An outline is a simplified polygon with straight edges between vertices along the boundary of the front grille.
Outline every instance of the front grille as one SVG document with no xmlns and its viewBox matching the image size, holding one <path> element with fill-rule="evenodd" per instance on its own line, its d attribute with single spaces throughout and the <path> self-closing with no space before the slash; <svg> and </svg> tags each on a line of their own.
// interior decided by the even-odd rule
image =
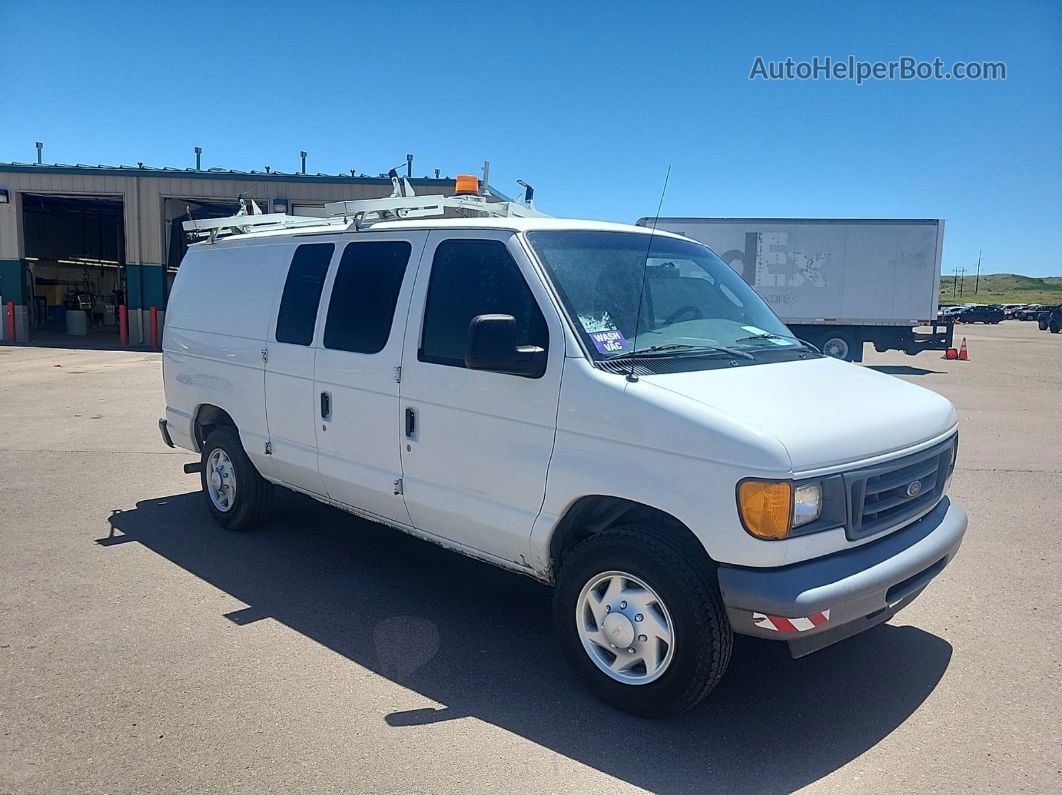
<svg viewBox="0 0 1062 795">
<path fill-rule="evenodd" d="M 941 499 L 954 464 L 954 453 L 958 438 L 954 437 L 929 449 L 882 464 L 846 473 L 844 477 L 849 496 L 849 517 L 846 530 L 849 540 L 862 538 L 915 517 L 927 511 Z"/>
</svg>

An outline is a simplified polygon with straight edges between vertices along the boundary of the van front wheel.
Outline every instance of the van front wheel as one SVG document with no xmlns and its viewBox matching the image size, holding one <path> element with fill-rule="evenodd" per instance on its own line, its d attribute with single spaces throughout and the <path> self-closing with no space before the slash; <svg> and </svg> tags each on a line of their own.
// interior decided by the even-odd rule
<svg viewBox="0 0 1062 795">
<path fill-rule="evenodd" d="M 662 717 L 689 709 L 708 696 L 728 666 L 733 637 L 712 570 L 698 553 L 682 544 L 639 527 L 625 527 L 595 535 L 580 543 L 562 565 L 554 596 L 555 618 L 564 654 L 586 687 L 612 707 L 644 717 Z"/>
<path fill-rule="evenodd" d="M 201 485 L 207 508 L 215 522 L 226 529 L 235 530 L 250 529 L 263 521 L 272 504 L 273 486 L 263 479 L 245 453 L 235 429 L 223 427 L 211 432 L 202 449 Z"/>
</svg>

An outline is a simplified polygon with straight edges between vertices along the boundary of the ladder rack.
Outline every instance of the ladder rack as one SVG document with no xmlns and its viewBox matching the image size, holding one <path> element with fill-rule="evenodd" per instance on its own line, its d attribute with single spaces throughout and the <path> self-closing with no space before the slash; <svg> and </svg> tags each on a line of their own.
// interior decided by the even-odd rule
<svg viewBox="0 0 1062 795">
<path fill-rule="evenodd" d="M 329 217 L 352 218 L 359 224 L 375 221 L 444 216 L 446 208 L 477 212 L 483 217 L 501 218 L 512 217 L 549 217 L 533 208 L 510 201 L 492 202 L 480 195 L 460 195 L 456 196 L 431 195 L 427 196 L 408 196 L 335 202 L 326 204 L 325 209 Z"/>
<path fill-rule="evenodd" d="M 326 217 L 300 217 L 280 213 L 258 214 L 240 214 L 225 218 L 183 221 L 183 228 L 190 238 L 215 240 L 219 237 L 261 231 L 274 231 L 288 228 L 334 226 L 346 228 L 353 225 L 356 230 L 376 222 L 445 216 L 447 209 L 457 211 L 462 215 L 466 212 L 476 213 L 472 217 L 500 218 L 521 217 L 550 217 L 534 208 L 511 201 L 488 201 L 485 197 L 477 195 L 394 196 L 386 198 L 332 202 L 325 205 Z"/>
</svg>

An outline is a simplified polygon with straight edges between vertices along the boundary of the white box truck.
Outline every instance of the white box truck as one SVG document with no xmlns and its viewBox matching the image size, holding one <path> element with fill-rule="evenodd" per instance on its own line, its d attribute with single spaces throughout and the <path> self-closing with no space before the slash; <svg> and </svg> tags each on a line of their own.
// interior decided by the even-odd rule
<svg viewBox="0 0 1062 795">
<path fill-rule="evenodd" d="M 709 246 L 751 285 L 798 337 L 819 347 L 825 354 L 850 361 L 862 361 L 863 342 L 871 342 L 879 353 L 893 348 L 913 355 L 925 350 L 944 350 L 952 344 L 952 325 L 936 322 L 944 221 L 929 219 L 661 218 L 656 228 L 680 234 Z M 652 227 L 653 218 L 641 218 L 637 224 Z M 932 331 L 915 330 L 932 325 Z"/>
</svg>

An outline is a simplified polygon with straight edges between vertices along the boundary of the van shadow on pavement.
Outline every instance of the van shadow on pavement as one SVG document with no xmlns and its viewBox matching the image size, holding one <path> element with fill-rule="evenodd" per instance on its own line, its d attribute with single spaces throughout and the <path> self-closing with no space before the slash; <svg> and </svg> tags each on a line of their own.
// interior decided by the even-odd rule
<svg viewBox="0 0 1062 795">
<path fill-rule="evenodd" d="M 896 376 L 903 375 L 919 376 L 933 374 L 946 374 L 946 371 L 940 371 L 905 365 L 867 365 L 867 369 L 875 370 L 875 371 Z"/>
<path fill-rule="evenodd" d="M 395 731 L 414 731 L 417 724 L 474 716 L 622 780 L 653 791 L 790 791 L 827 775 L 862 754 L 904 722 L 932 692 L 948 666 L 952 650 L 947 641 L 913 627 L 883 625 L 801 660 L 791 660 L 784 644 L 738 638 L 728 673 L 703 705 L 677 718 L 649 722 L 617 712 L 592 699 L 568 669 L 552 633 L 550 589 L 525 577 L 500 570 L 282 490 L 271 522 L 257 531 L 232 534 L 213 525 L 198 492 L 139 502 L 134 510 L 111 514 L 111 537 L 98 540 L 104 546 L 135 541 L 250 606 L 224 617 L 240 625 L 269 617 L 373 671 L 447 707 L 349 717 L 352 722 L 383 720 Z"/>
</svg>

